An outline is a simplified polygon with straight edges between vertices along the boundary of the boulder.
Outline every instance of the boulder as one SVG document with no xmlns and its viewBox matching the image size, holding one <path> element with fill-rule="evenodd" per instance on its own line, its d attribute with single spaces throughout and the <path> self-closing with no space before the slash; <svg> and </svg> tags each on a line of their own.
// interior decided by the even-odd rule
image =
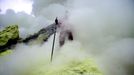
<svg viewBox="0 0 134 75">
<path fill-rule="evenodd" d="M 11 25 L 13 26 L 9 26 L 4 29 L 5 30 L 0 31 L 0 52 L 6 48 L 8 48 L 12 45 L 17 43 L 17 41 L 19 38 L 19 34 L 18 25 Z"/>
</svg>

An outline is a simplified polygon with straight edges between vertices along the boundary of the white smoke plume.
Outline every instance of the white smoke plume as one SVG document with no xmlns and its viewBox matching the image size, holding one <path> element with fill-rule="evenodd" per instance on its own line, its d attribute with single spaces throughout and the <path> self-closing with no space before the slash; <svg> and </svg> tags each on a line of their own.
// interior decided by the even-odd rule
<svg viewBox="0 0 134 75">
<path fill-rule="evenodd" d="M 84 57 L 85 59 L 86 55 L 87 55 L 93 58 L 96 62 L 100 68 L 102 72 L 106 75 L 133 75 L 134 73 L 134 40 L 134 1 L 132 0 L 33 0 L 33 9 L 32 14 L 35 16 L 28 15 L 24 13 L 15 13 L 11 10 L 8 10 L 6 14 L 2 15 L 0 15 L 0 25 L 18 24 L 20 26 L 21 34 L 22 37 L 25 37 L 30 34 L 35 32 L 49 24 L 52 23 L 55 18 L 55 17 L 62 18 L 66 15 L 66 10 L 68 13 L 68 17 L 67 22 L 72 25 L 73 33 L 74 37 L 74 41 L 70 43 L 68 40 L 65 45 L 60 49 L 58 44 L 58 36 L 57 34 L 56 43 L 56 53 L 58 56 L 58 52 L 70 56 L 68 59 L 74 58 L 80 56 L 80 59 Z M 0 66 L 0 71 L 1 69 L 3 75 L 14 75 L 18 73 L 20 74 L 21 72 L 25 71 L 25 69 L 31 66 L 35 68 L 37 63 L 41 62 L 43 62 L 39 64 L 47 63 L 49 59 L 49 55 L 51 50 L 52 38 L 52 37 L 47 41 L 49 42 L 45 43 L 41 46 L 38 45 L 30 46 L 25 45 L 21 44 L 16 47 L 13 54 L 8 57 L 4 57 L 0 61 L 1 62 L 5 60 L 3 59 L 10 59 L 9 63 L 4 63 L 4 65 Z M 83 49 L 84 53 L 81 54 L 81 51 L 78 49 Z M 55 54 L 54 61 L 59 60 L 57 59 Z M 7 68 L 4 66 L 8 65 L 8 67 Z M 32 29 L 34 28 L 35 30 Z"/>
</svg>

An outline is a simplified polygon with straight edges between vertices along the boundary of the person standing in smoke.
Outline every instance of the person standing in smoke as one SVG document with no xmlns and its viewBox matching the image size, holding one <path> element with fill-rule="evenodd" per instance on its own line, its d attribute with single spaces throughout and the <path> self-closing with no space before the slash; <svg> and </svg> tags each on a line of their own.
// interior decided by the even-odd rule
<svg viewBox="0 0 134 75">
<path fill-rule="evenodd" d="M 64 45 L 66 38 L 71 41 L 73 40 L 73 36 L 72 31 L 69 25 L 66 21 L 66 18 L 61 20 L 57 20 L 59 19 L 57 17 L 55 20 L 55 24 L 58 26 L 56 26 L 60 32 L 59 39 L 60 48 L 61 47 Z"/>
</svg>

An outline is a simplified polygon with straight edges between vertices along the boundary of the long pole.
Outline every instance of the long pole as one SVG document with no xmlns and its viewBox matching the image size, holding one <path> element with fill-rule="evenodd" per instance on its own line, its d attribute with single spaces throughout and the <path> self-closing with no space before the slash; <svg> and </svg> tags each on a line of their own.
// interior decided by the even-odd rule
<svg viewBox="0 0 134 75">
<path fill-rule="evenodd" d="M 54 27 L 54 35 L 52 48 L 51 55 L 51 63 L 53 59 L 53 57 L 54 47 L 56 34 L 56 24 Z"/>
</svg>

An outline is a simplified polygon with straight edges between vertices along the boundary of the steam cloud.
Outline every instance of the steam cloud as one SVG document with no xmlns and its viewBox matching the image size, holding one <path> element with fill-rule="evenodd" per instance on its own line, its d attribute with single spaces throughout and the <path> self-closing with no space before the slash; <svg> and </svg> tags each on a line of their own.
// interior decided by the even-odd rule
<svg viewBox="0 0 134 75">
<path fill-rule="evenodd" d="M 57 35 L 56 42 L 56 51 L 62 54 L 70 55 L 70 59 L 69 57 L 68 60 L 77 56 L 84 57 L 87 55 L 93 58 L 99 66 L 102 71 L 106 75 L 133 75 L 134 73 L 134 40 L 134 2 L 131 0 L 33 0 L 33 11 L 32 13 L 34 16 L 29 15 L 23 12 L 18 13 L 14 13 L 14 11 L 13 10 L 9 10 L 4 14 L 0 14 L 0 25 L 7 26 L 5 25 L 18 24 L 20 27 L 21 37 L 25 37 L 24 38 L 28 35 L 33 33 L 46 26 L 53 22 L 53 21 L 57 16 L 60 18 L 64 17 L 66 13 L 67 10 L 68 12 L 68 18 L 67 22 L 72 25 L 74 37 L 74 41 L 70 43 L 69 40 L 63 47 L 62 49 L 58 48 L 58 37 Z M 49 55 L 51 50 L 52 36 L 48 41 L 48 42 L 43 44 L 42 46 L 36 45 L 32 46 L 28 46 L 23 44 L 19 44 L 15 49 L 13 54 L 9 56 L 1 58 L 0 62 L 6 61 L 3 59 L 10 59 L 8 63 L 3 63 L 3 65 L 0 64 L 0 72 L 4 75 L 15 74 L 23 72 L 26 68 L 36 66 L 38 66 L 34 64 L 41 63 L 39 64 L 45 63 L 49 59 Z M 84 51 L 84 54 L 82 54 L 78 51 L 81 47 Z"/>
</svg>

